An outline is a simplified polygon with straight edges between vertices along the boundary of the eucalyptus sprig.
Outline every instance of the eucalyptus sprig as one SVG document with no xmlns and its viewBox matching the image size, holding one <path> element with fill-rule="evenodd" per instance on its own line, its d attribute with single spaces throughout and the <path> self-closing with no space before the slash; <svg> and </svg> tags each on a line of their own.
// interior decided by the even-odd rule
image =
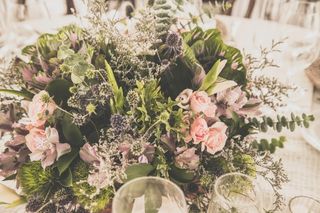
<svg viewBox="0 0 320 213">
<path fill-rule="evenodd" d="M 291 118 L 286 118 L 288 117 L 278 115 L 276 119 L 276 120 L 272 118 L 267 116 L 263 116 L 261 119 L 255 118 L 248 118 L 249 123 L 251 123 L 255 129 L 256 129 L 262 132 L 267 132 L 269 128 L 272 128 L 278 132 L 281 132 L 284 128 L 290 130 L 292 133 L 298 125 L 298 127 L 303 127 L 308 128 L 310 124 L 310 122 L 314 121 L 315 119 L 313 115 L 307 115 L 304 113 L 300 116 L 298 116 L 293 113 L 291 113 Z"/>
</svg>

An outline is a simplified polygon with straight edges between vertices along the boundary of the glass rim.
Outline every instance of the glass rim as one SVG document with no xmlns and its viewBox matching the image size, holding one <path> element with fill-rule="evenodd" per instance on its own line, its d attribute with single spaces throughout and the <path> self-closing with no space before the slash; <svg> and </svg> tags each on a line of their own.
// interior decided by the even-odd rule
<svg viewBox="0 0 320 213">
<path fill-rule="evenodd" d="M 300 196 L 296 196 L 290 199 L 289 204 L 288 202 L 289 210 L 290 212 L 293 213 L 292 208 L 292 206 L 291 206 L 294 200 L 296 200 L 302 198 L 306 198 L 310 200 L 311 200 L 316 203 L 320 206 L 320 200 L 318 200 L 315 198 L 308 196 L 302 195 L 298 195 Z"/>
<path fill-rule="evenodd" d="M 214 191 L 215 195 L 217 195 L 220 200 L 222 200 L 228 204 L 232 204 L 232 202 L 223 197 L 218 191 L 218 185 L 221 181 L 223 179 L 229 176 L 239 176 L 244 177 L 253 182 L 255 179 L 252 177 L 248 175 L 238 172 L 230 172 L 232 173 L 228 173 L 221 176 L 217 179 L 214 185 Z M 242 207 L 246 207 L 250 206 L 250 204 L 246 204 L 244 201 L 243 204 L 239 205 Z M 259 185 L 258 186 L 260 189 Z M 256 203 L 258 202 L 253 202 Z"/>
<path fill-rule="evenodd" d="M 124 190 L 125 186 L 131 185 L 131 184 L 139 181 L 148 180 L 154 180 L 158 181 L 165 182 L 174 187 L 180 195 L 184 198 L 182 202 L 184 207 L 187 211 L 187 204 L 185 195 L 181 188 L 178 185 L 171 181 L 167 179 L 156 176 L 144 176 L 142 177 L 134 178 L 134 179 L 127 182 L 120 187 L 119 190 L 117 190 L 114 197 L 113 196 L 112 206 L 114 206 L 115 202 L 118 202 L 115 200 L 120 200 L 119 197 L 122 190 Z"/>
</svg>

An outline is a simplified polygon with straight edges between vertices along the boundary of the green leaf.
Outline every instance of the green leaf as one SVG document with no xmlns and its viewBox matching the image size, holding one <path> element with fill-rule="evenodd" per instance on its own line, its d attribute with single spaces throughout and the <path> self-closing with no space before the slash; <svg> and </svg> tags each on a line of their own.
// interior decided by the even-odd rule
<svg viewBox="0 0 320 213">
<path fill-rule="evenodd" d="M 112 89 L 114 93 L 117 93 L 119 89 L 118 85 L 113 72 L 111 67 L 107 61 L 105 59 L 105 66 L 108 80 L 111 85 Z"/>
<path fill-rule="evenodd" d="M 206 91 L 212 86 L 213 86 L 216 81 L 217 80 L 220 73 L 226 64 L 228 62 L 225 60 L 222 61 L 218 60 L 217 61 L 209 71 L 206 76 L 202 83 L 201 87 L 198 89 L 202 91 Z"/>
<path fill-rule="evenodd" d="M 173 165 L 169 171 L 170 176 L 174 178 L 176 180 L 182 183 L 189 183 L 193 181 L 195 177 L 195 173 L 189 170 L 179 168 Z"/>
<path fill-rule="evenodd" d="M 119 88 L 113 72 L 110 66 L 106 60 L 105 61 L 105 66 L 107 74 L 107 77 L 113 91 L 114 97 L 114 102 L 110 102 L 113 104 L 111 106 L 113 113 L 117 113 L 116 112 L 120 113 L 123 111 L 124 101 L 125 98 L 124 97 L 122 88 Z"/>
<path fill-rule="evenodd" d="M 146 176 L 150 174 L 154 169 L 154 167 L 152 165 L 148 164 L 135 164 L 130 166 L 126 169 L 127 179 L 124 181 L 127 182 L 133 179 L 140 177 Z"/>
<path fill-rule="evenodd" d="M 13 95 L 25 98 L 27 100 L 31 100 L 33 96 L 33 94 L 25 89 L 22 89 L 21 91 L 6 89 L 0 89 L 0 93 L 5 93 L 11 95 Z"/>
<path fill-rule="evenodd" d="M 84 143 L 83 137 L 79 127 L 74 124 L 73 124 L 72 120 L 69 115 L 65 115 L 61 121 L 61 124 L 64 137 L 67 139 L 69 144 L 76 147 L 81 147 Z"/>
<path fill-rule="evenodd" d="M 66 104 L 68 99 L 70 98 L 71 94 L 69 90 L 72 85 L 72 83 L 64 79 L 56 79 L 49 83 L 46 89 L 50 95 L 51 97 L 52 95 L 53 99 L 57 104 L 62 104 L 60 103 Z"/>
<path fill-rule="evenodd" d="M 63 186 L 68 187 L 72 186 L 72 182 L 73 178 L 72 177 L 72 173 L 70 168 L 68 168 L 65 172 L 64 171 L 60 177 L 60 182 Z"/>
<path fill-rule="evenodd" d="M 14 180 L 16 179 L 17 174 L 13 174 L 9 176 L 4 179 L 3 180 L 3 181 Z"/>
<path fill-rule="evenodd" d="M 234 81 L 230 80 L 223 79 L 225 78 L 218 77 L 217 81 L 210 87 L 207 90 L 208 95 L 210 96 L 214 94 L 218 93 L 232 87 L 236 86 L 238 84 Z"/>
<path fill-rule="evenodd" d="M 22 197 L 16 201 L 13 202 L 13 203 L 6 205 L 6 208 L 13 208 L 23 204 L 27 202 L 27 200 L 23 197 Z"/>
<path fill-rule="evenodd" d="M 57 162 L 55 164 L 59 172 L 59 175 L 62 175 L 66 170 L 70 168 L 71 163 L 75 160 L 78 155 L 79 151 L 75 149 L 72 150 L 72 151 L 65 155 L 61 156 Z"/>
<path fill-rule="evenodd" d="M 162 203 L 162 195 L 161 190 L 160 190 L 158 185 L 148 185 L 145 190 L 145 212 L 150 213 L 158 213 L 158 209 L 161 207 Z"/>
<path fill-rule="evenodd" d="M 60 47 L 57 53 L 57 58 L 61 60 L 63 60 L 67 58 L 71 55 L 74 54 L 74 50 L 71 49 L 67 46 L 60 46 Z"/>
</svg>

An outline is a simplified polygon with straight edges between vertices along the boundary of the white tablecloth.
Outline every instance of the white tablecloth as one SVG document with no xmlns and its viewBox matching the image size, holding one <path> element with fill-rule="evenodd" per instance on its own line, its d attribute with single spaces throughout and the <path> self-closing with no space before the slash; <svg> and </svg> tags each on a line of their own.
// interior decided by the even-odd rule
<svg viewBox="0 0 320 213">
<path fill-rule="evenodd" d="M 302 137 L 301 133 L 299 132 L 293 134 L 286 133 L 288 140 L 285 145 L 285 148 L 277 151 L 275 157 L 281 157 L 290 180 L 290 182 L 284 186 L 283 193 L 289 199 L 297 195 L 308 195 L 318 199 L 320 199 L 320 152 L 308 144 Z M 267 46 L 271 44 L 271 40 L 279 38 L 277 34 L 277 29 L 282 26 L 272 23 L 261 21 L 227 17 L 225 16 L 219 16 L 218 18 L 224 22 L 232 36 L 235 43 L 239 49 L 243 49 L 247 52 L 256 54 L 259 43 Z M 273 75 L 284 81 L 289 80 L 304 90 L 300 97 L 295 100 L 298 105 L 305 109 L 306 112 L 310 112 L 312 108 L 320 108 L 320 103 L 315 100 L 312 85 L 305 75 L 303 71 L 299 72 L 294 78 L 289 79 L 288 80 L 286 70 L 291 68 L 281 61 L 277 61 L 281 68 L 270 70 L 269 75 Z M 33 21 L 25 24 L 31 25 L 34 30 L 41 32 L 51 32 L 55 31 L 57 27 L 74 22 L 74 17 L 67 17 L 51 20 Z M 319 96 L 320 92 L 316 94 Z M 9 212 L 13 212 L 11 209 Z"/>
</svg>

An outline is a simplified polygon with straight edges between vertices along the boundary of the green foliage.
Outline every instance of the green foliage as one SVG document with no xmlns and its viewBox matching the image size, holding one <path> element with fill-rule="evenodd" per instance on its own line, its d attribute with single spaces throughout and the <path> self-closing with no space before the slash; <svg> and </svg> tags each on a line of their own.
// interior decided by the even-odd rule
<svg viewBox="0 0 320 213">
<path fill-rule="evenodd" d="M 256 164 L 254 160 L 250 155 L 244 154 L 236 154 L 233 160 L 233 166 L 237 168 L 237 171 L 240 171 L 250 176 L 255 177 L 256 175 Z"/>
<path fill-rule="evenodd" d="M 21 91 L 16 90 L 4 89 L 0 89 L 0 93 L 9 94 L 9 95 L 13 95 L 17 96 L 22 97 L 27 100 L 31 100 L 33 96 L 33 94 L 28 91 L 27 90 L 23 88 Z"/>
<path fill-rule="evenodd" d="M 61 175 L 69 168 L 73 161 L 77 158 L 79 151 L 74 149 L 72 151 L 66 154 L 59 158 L 59 159 L 55 164 L 57 167 L 59 174 L 60 175 Z"/>
<path fill-rule="evenodd" d="M 276 148 L 283 148 L 284 146 L 285 141 L 286 143 L 286 138 L 283 136 L 282 136 L 277 139 L 278 138 L 272 138 L 270 143 L 267 139 L 262 139 L 259 141 L 254 141 L 252 145 L 252 147 L 258 150 L 258 152 L 262 152 L 263 153 L 267 151 L 271 152 L 269 153 L 274 153 L 276 150 Z"/>
<path fill-rule="evenodd" d="M 293 132 L 295 130 L 296 126 L 308 128 L 310 124 L 309 123 L 313 121 L 314 121 L 314 117 L 315 116 L 311 115 L 302 114 L 302 116 L 297 116 L 293 114 L 295 113 L 291 113 L 291 118 L 287 118 L 283 116 L 278 115 L 276 120 L 273 120 L 272 118 L 265 116 L 264 115 L 260 121 L 256 118 L 250 118 L 248 119 L 250 124 L 256 129 L 263 132 L 267 132 L 269 128 L 272 128 L 278 132 L 280 132 L 285 128 Z"/>
<path fill-rule="evenodd" d="M 242 62 L 243 58 L 239 50 L 225 44 L 222 39 L 219 31 L 215 29 L 204 31 L 198 27 L 191 31 L 182 34 L 184 42 L 183 49 L 183 54 L 176 62 L 176 64 L 171 66 L 170 69 L 163 74 L 161 82 L 162 88 L 166 95 L 175 98 L 183 89 L 190 88 L 196 90 L 201 86 L 199 81 L 204 72 L 209 73 L 213 80 L 217 80 L 218 75 L 222 79 L 233 81 L 240 85 L 245 85 L 247 81 L 246 78 L 246 70 Z M 227 60 L 227 62 L 223 69 L 218 72 L 214 71 L 209 71 L 217 68 L 213 65 L 222 60 Z M 236 64 L 238 65 L 236 70 L 232 69 L 232 64 Z M 208 81 L 206 87 L 214 86 L 208 84 Z M 210 92 L 214 92 L 213 87 Z M 213 84 L 215 81 L 209 82 Z"/>
<path fill-rule="evenodd" d="M 126 173 L 127 177 L 125 181 L 126 182 L 130 181 L 131 180 L 139 177 L 148 176 L 154 169 L 154 167 L 152 165 L 148 164 L 132 164 L 134 165 L 130 165 L 126 170 Z"/>
<path fill-rule="evenodd" d="M 68 99 L 70 98 L 71 94 L 69 90 L 72 85 L 72 83 L 66 80 L 62 79 L 56 79 L 49 83 L 46 89 L 51 97 L 53 97 L 53 100 L 58 104 L 62 104 L 64 107 L 66 104 Z"/>
<path fill-rule="evenodd" d="M 110 102 L 112 111 L 114 114 L 117 113 L 122 113 L 123 111 L 124 102 L 125 98 L 124 97 L 122 88 L 119 88 L 116 79 L 112 70 L 108 62 L 105 59 L 105 65 L 108 82 L 110 83 L 114 96 L 114 100 L 113 98 Z"/>
<path fill-rule="evenodd" d="M 195 178 L 196 177 L 194 171 L 192 171 L 184 169 L 179 168 L 173 165 L 171 167 L 169 171 L 170 177 L 176 181 L 180 182 L 181 183 L 188 183 L 192 182 Z"/>
<path fill-rule="evenodd" d="M 173 23 L 173 10 L 169 0 L 154 0 L 153 4 L 153 8 L 155 11 L 156 27 L 156 31 L 160 38 L 165 38 L 165 37 L 168 33 L 170 28 Z"/>
<path fill-rule="evenodd" d="M 62 132 L 63 132 L 63 135 L 70 145 L 76 147 L 81 147 L 84 143 L 83 137 L 81 132 L 79 128 L 72 122 L 72 120 L 69 115 L 65 114 L 63 118 L 60 120 Z"/>
<path fill-rule="evenodd" d="M 100 212 L 105 209 L 105 208 L 109 203 L 110 202 L 112 197 L 113 197 L 113 189 L 111 188 L 101 189 L 98 194 L 97 192 L 96 194 L 97 190 L 95 187 L 90 186 L 87 182 L 87 180 L 89 172 L 89 165 L 82 161 L 78 161 L 72 171 L 73 181 L 71 188 L 75 196 L 78 203 L 85 208 L 90 211 L 96 213 Z"/>
<path fill-rule="evenodd" d="M 22 190 L 28 197 L 36 194 L 40 194 L 44 196 L 50 191 L 53 186 L 55 181 L 54 174 L 53 170 L 51 168 L 47 168 L 44 170 L 41 165 L 40 161 L 36 161 L 34 162 L 30 162 L 23 165 L 21 167 L 18 172 L 18 177 L 17 177 L 21 186 Z"/>
</svg>

